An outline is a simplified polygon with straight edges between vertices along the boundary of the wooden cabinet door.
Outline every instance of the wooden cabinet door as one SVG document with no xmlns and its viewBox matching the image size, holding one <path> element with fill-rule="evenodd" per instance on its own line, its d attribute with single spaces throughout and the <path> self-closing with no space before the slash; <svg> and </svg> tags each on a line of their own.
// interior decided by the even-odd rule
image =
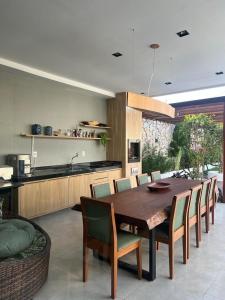
<svg viewBox="0 0 225 300">
<path fill-rule="evenodd" d="M 31 218 L 37 216 L 39 211 L 39 199 L 41 198 L 41 194 L 40 183 L 29 183 L 19 188 L 18 194 L 19 208 L 19 215 L 20 215 L 27 218 Z"/>
<path fill-rule="evenodd" d="M 90 188 L 90 176 L 89 174 L 85 174 L 83 175 L 79 175 L 70 177 L 69 180 L 69 206 L 72 206 L 77 203 L 80 203 L 80 197 L 83 196 L 91 197 Z"/>
<path fill-rule="evenodd" d="M 25 184 L 24 186 L 19 188 L 19 214 L 24 217 L 31 218 L 47 214 L 64 208 L 68 207 L 68 177 L 51 180 L 42 181 L 38 182 Z"/>
<path fill-rule="evenodd" d="M 64 178 L 46 181 L 46 188 L 48 196 L 48 207 L 47 212 L 52 212 L 65 208 L 69 206 L 68 193 L 68 177 Z M 47 198 L 43 195 L 42 194 L 43 198 Z"/>
</svg>

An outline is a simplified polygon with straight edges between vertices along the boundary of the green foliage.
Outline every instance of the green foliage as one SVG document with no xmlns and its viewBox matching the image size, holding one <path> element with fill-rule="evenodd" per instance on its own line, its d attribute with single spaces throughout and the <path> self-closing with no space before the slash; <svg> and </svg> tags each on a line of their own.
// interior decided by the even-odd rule
<svg viewBox="0 0 225 300">
<path fill-rule="evenodd" d="M 157 152 L 155 148 L 151 148 L 149 145 L 145 145 L 143 151 L 142 158 L 143 156 L 142 163 L 142 172 L 144 173 L 148 173 L 148 174 L 153 171 L 160 170 L 161 173 L 163 173 L 174 170 L 175 162 L 174 158 L 164 156 L 164 155 L 159 152 Z"/>
<path fill-rule="evenodd" d="M 180 159 L 180 168 L 194 168 L 190 173 L 191 178 L 198 178 L 203 176 L 204 168 L 208 164 L 218 164 L 221 170 L 222 162 L 222 126 L 214 121 L 212 116 L 204 114 L 198 114 L 196 115 L 189 115 L 185 116 L 184 121 L 178 124 L 175 128 L 173 135 L 173 139 L 170 145 L 169 152 L 169 156 L 175 157 Z"/>
<path fill-rule="evenodd" d="M 100 132 L 98 136 L 100 137 L 100 143 L 105 147 L 108 141 L 108 134 L 104 132 L 101 133 Z"/>
</svg>

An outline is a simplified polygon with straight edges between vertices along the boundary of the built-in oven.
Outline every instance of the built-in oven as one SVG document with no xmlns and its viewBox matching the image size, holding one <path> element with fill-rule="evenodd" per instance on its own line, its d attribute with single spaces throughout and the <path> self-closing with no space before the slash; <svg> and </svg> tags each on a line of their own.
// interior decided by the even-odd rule
<svg viewBox="0 0 225 300">
<path fill-rule="evenodd" d="M 129 139 L 128 142 L 128 163 L 136 162 L 140 162 L 141 156 L 141 143 L 140 139 Z"/>
</svg>

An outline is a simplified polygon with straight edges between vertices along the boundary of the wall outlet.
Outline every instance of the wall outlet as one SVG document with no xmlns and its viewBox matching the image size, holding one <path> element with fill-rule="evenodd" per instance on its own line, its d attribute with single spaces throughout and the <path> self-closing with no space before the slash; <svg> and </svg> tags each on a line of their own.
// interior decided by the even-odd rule
<svg viewBox="0 0 225 300">
<path fill-rule="evenodd" d="M 83 150 L 81 153 L 81 156 L 84 157 L 86 156 L 86 151 Z"/>
<path fill-rule="evenodd" d="M 37 158 L 37 151 L 33 151 L 32 156 L 33 158 Z"/>
</svg>

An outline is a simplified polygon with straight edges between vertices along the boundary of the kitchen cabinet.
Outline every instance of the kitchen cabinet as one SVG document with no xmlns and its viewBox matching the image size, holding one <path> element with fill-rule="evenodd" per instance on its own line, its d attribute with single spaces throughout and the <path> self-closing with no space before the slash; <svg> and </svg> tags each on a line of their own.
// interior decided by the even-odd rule
<svg viewBox="0 0 225 300">
<path fill-rule="evenodd" d="M 72 206 L 80 202 L 80 197 L 83 196 L 91 197 L 90 188 L 90 174 L 81 174 L 83 175 L 71 176 L 69 179 L 69 183 L 68 187 L 69 193 L 69 205 Z"/>
<path fill-rule="evenodd" d="M 24 186 L 20 187 L 18 192 L 19 208 L 19 213 L 20 215 L 29 219 L 40 216 L 60 210 L 65 208 L 70 207 L 80 202 L 80 197 L 83 196 L 91 197 L 90 188 L 90 184 L 109 182 L 110 184 L 112 194 L 114 191 L 113 184 L 113 180 L 116 179 L 121 178 L 122 174 L 122 169 L 114 169 L 112 170 L 83 174 L 52 179 L 24 183 Z"/>
<path fill-rule="evenodd" d="M 64 178 L 56 179 L 42 181 L 38 182 L 30 182 L 23 185 L 25 186 L 20 187 L 18 195 L 19 199 L 19 215 L 28 218 L 32 218 L 43 215 L 68 207 L 68 177 Z"/>
<path fill-rule="evenodd" d="M 113 170 L 105 171 L 101 172 L 97 172 L 83 175 L 75 176 L 71 176 L 69 179 L 69 205 L 72 206 L 80 202 L 80 197 L 83 196 L 91 197 L 90 186 L 90 184 L 94 184 L 101 183 L 109 182 L 110 183 L 111 193 L 114 193 L 113 180 L 116 179 L 121 178 L 122 174 L 122 170 L 120 169 L 117 169 Z"/>
</svg>

